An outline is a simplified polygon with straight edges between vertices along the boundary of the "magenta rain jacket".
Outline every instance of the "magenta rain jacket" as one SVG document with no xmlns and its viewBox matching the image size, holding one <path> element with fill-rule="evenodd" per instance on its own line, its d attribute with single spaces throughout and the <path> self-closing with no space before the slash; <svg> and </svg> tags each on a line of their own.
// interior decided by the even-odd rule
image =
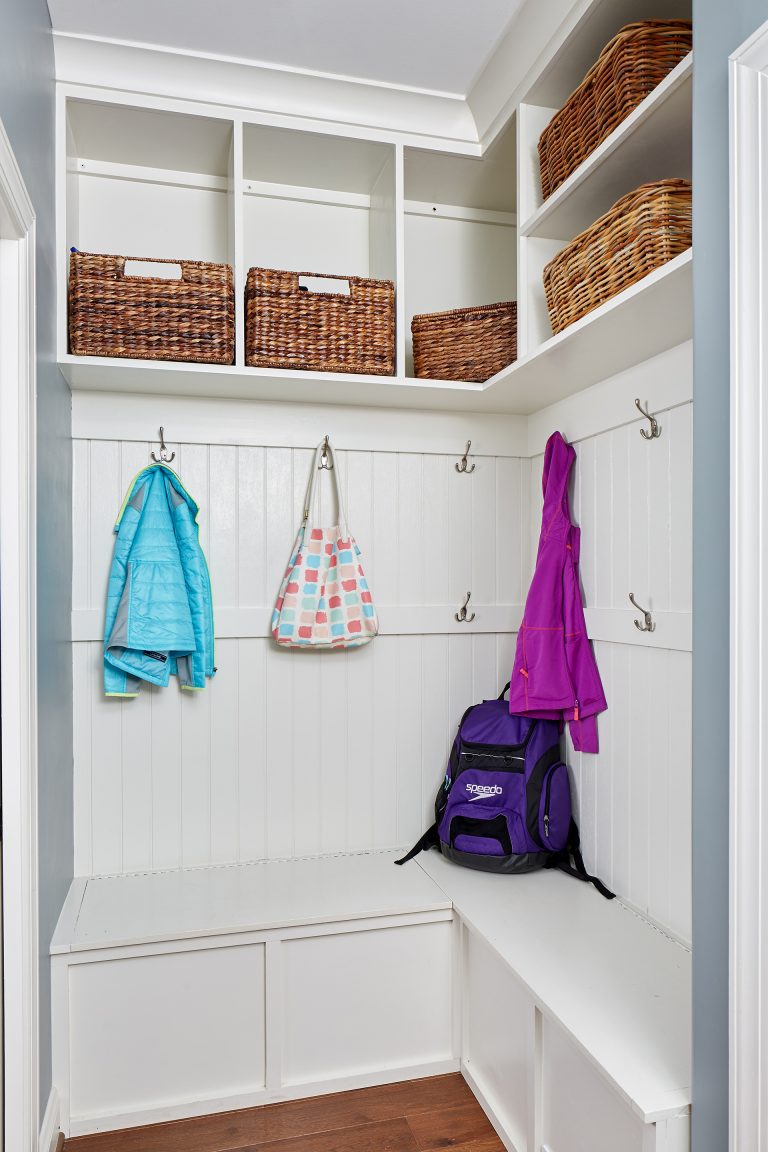
<svg viewBox="0 0 768 1152">
<path fill-rule="evenodd" d="M 596 715 L 608 707 L 587 633 L 578 574 L 580 529 L 571 523 L 568 499 L 569 473 L 576 457 L 575 449 L 566 443 L 559 432 L 555 432 L 546 444 L 542 481 L 544 504 L 536 566 L 518 636 L 510 690 L 509 707 L 512 714 L 527 714 L 536 718 L 568 720 L 574 749 L 595 754 L 598 750 Z"/>
</svg>

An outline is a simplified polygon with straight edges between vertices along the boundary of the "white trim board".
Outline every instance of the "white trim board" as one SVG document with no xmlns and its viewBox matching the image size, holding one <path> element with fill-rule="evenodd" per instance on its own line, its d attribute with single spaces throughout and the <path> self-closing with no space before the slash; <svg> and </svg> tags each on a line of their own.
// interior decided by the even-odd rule
<svg viewBox="0 0 768 1152">
<path fill-rule="evenodd" d="M 168 443 L 257 445 L 267 447 L 313 447 L 329 432 L 338 450 L 410 452 L 462 455 L 467 438 L 473 441 L 470 456 L 533 457 L 543 452 L 548 436 L 557 427 L 571 444 L 627 424 L 645 425 L 633 402 L 636 396 L 655 416 L 692 401 L 693 370 L 690 340 L 529 416 L 444 411 L 403 413 L 392 409 L 354 408 L 155 395 L 116 394 L 111 392 L 74 392 L 72 399 L 72 434 L 75 439 L 151 442 L 161 424 L 167 429 Z"/>
<path fill-rule="evenodd" d="M 38 1145 L 39 1152 L 56 1152 L 60 1128 L 60 1102 L 56 1088 L 52 1086 L 48 1099 L 40 1130 Z"/>
<path fill-rule="evenodd" d="M 765 674 L 768 639 L 765 608 L 768 547 L 765 520 L 765 460 L 768 444 L 765 396 L 765 368 L 768 345 L 761 310 L 768 286 L 766 191 L 768 180 L 765 124 L 768 113 L 768 23 L 730 57 L 731 322 L 730 701 L 730 1152 L 764 1152 L 768 1147 L 768 1104 L 765 1093 L 765 1068 L 768 1057 L 768 1008 L 765 995 L 765 966 L 768 901 L 764 880 L 766 791 L 763 778 L 768 726 L 765 708 Z"/>
<path fill-rule="evenodd" d="M 522 605 L 483 605 L 470 602 L 469 611 L 475 613 L 475 620 L 460 623 L 455 620 L 456 605 L 389 605 L 377 606 L 380 623 L 380 635 L 457 635 L 517 633 L 524 609 Z M 640 631 L 633 625 L 638 612 L 630 606 L 625 609 L 587 608 L 585 613 L 589 638 L 594 641 L 676 651 L 691 651 L 691 613 L 665 611 L 652 613 L 656 629 L 653 633 Z M 214 608 L 215 639 L 270 638 L 271 607 Z M 72 612 L 72 642 L 100 642 L 103 638 L 103 611 L 96 609 L 80 609 Z"/>
<path fill-rule="evenodd" d="M 3 679 L 2 724 L 2 804 L 4 813 L 2 886 L 4 970 L 5 1148 L 9 1152 L 38 1148 L 39 1133 L 39 1022 L 37 780 L 36 574 L 35 257 L 35 214 L 4 128 L 0 122 L 0 262 L 1 315 L 7 317 L 9 332 L 0 334 L 0 583 L 2 587 L 0 626 Z"/>
<path fill-rule="evenodd" d="M 161 424 L 166 429 L 167 443 L 232 444 L 271 447 L 316 447 L 327 432 L 337 450 L 408 452 L 463 455 L 467 439 L 473 440 L 470 456 L 526 457 L 527 453 L 527 417 L 440 411 L 431 412 L 413 411 L 406 414 L 391 409 L 330 407 L 320 404 L 287 404 L 219 399 L 135 395 L 104 392 L 74 392 L 72 399 L 72 436 L 76 439 L 152 442 Z"/>
</svg>

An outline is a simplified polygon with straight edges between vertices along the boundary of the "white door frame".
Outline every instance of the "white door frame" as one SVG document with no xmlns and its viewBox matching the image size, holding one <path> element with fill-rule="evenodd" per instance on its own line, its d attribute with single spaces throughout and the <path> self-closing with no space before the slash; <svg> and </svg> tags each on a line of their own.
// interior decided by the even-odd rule
<svg viewBox="0 0 768 1152">
<path fill-rule="evenodd" d="M 36 551 L 36 491 L 35 213 L 4 129 L 0 121 L 0 299 L 3 330 L 0 336 L 0 597 L 0 668 L 2 672 L 3 948 L 5 1083 L 5 1152 L 37 1152 L 39 1135 L 39 1010 L 37 812 Z"/>
<path fill-rule="evenodd" d="M 731 424 L 730 859 L 730 1103 L 729 1144 L 731 1152 L 768 1152 L 768 315 L 768 23 L 734 53 L 730 60 L 731 298 Z"/>
</svg>

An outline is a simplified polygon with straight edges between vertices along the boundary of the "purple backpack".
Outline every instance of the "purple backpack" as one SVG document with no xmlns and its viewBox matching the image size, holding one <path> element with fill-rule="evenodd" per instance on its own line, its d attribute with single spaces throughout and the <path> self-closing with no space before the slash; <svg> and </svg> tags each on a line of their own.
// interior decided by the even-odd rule
<svg viewBox="0 0 768 1152">
<path fill-rule="evenodd" d="M 437 846 L 447 858 L 462 865 L 490 872 L 517 873 L 554 867 L 595 885 L 607 899 L 614 896 L 598 879 L 587 874 L 580 851 L 578 829 L 573 819 L 568 768 L 561 758 L 561 739 L 559 722 L 510 714 L 505 698 L 509 683 L 497 700 L 486 700 L 467 709 L 458 727 L 446 774 L 435 801 L 435 823 L 398 864 L 403 864 L 422 851 Z"/>
</svg>

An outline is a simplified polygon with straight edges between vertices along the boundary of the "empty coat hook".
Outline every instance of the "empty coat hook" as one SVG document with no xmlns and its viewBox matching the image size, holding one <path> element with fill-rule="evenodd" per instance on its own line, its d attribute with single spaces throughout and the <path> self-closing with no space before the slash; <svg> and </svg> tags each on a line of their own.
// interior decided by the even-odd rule
<svg viewBox="0 0 768 1152">
<path fill-rule="evenodd" d="M 455 615 L 456 622 L 472 622 L 475 618 L 475 613 L 473 612 L 468 617 L 467 610 L 471 596 L 471 592 L 467 592 L 465 601 L 459 611 Z"/>
<path fill-rule="evenodd" d="M 325 435 L 320 457 L 320 462 L 318 466 L 318 470 L 324 469 L 329 470 L 333 470 L 333 464 L 330 458 L 329 451 L 329 436 Z"/>
<path fill-rule="evenodd" d="M 153 450 L 151 453 L 152 460 L 156 463 L 168 464 L 174 460 L 175 456 L 175 451 L 169 453 L 164 440 L 164 429 L 161 425 L 160 430 L 160 446 L 159 457 Z"/>
<path fill-rule="evenodd" d="M 650 431 L 643 428 L 640 429 L 640 434 L 644 439 L 649 440 L 660 436 L 661 429 L 656 419 L 642 407 L 639 398 L 635 398 L 635 405 L 638 410 L 650 423 Z"/>
<path fill-rule="evenodd" d="M 629 598 L 634 607 L 638 609 L 643 616 L 643 624 L 637 619 L 634 620 L 635 627 L 642 632 L 654 632 L 656 626 L 652 619 L 650 611 L 643 609 L 637 602 L 632 592 L 629 592 Z"/>
<path fill-rule="evenodd" d="M 471 467 L 468 467 L 468 457 L 471 445 L 471 440 L 468 439 L 465 452 L 460 462 L 455 463 L 455 468 L 458 473 L 462 473 L 471 474 L 475 469 L 475 464 L 473 463 Z"/>
</svg>

